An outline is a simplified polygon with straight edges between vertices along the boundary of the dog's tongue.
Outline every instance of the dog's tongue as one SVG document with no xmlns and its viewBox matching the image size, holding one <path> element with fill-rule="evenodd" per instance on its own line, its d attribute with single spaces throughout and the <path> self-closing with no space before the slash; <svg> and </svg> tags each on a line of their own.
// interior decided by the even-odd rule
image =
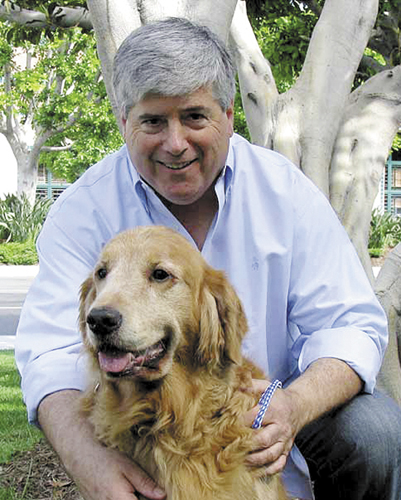
<svg viewBox="0 0 401 500">
<path fill-rule="evenodd" d="M 98 359 L 101 370 L 111 373 L 121 373 L 129 370 L 130 369 L 137 369 L 143 367 L 150 367 L 158 362 L 160 358 L 165 352 L 165 347 L 163 341 L 159 341 L 158 343 L 141 351 L 130 352 L 126 353 L 120 352 L 113 354 L 100 351 L 98 354 Z"/>
<path fill-rule="evenodd" d="M 106 372 L 117 373 L 123 372 L 128 366 L 132 361 L 132 354 L 128 353 L 123 353 L 116 355 L 112 355 L 101 352 L 99 352 L 98 355 L 99 364 L 101 369 Z"/>
</svg>

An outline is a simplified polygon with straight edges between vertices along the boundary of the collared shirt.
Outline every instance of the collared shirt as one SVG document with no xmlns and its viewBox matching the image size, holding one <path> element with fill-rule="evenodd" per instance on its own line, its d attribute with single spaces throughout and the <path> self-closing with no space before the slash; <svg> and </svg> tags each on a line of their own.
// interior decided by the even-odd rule
<svg viewBox="0 0 401 500">
<path fill-rule="evenodd" d="M 212 267 L 224 270 L 240 296 L 247 315 L 249 330 L 243 344 L 243 351 L 272 378 L 278 378 L 286 385 L 318 358 L 331 357 L 346 361 L 363 378 L 365 391 L 372 392 L 387 342 L 386 317 L 377 301 L 357 256 L 341 224 L 323 194 L 288 160 L 276 153 L 253 145 L 235 134 L 231 141 L 226 165 L 215 186 L 219 207 L 204 244 L 202 254 Z M 18 328 L 16 358 L 22 377 L 22 387 L 31 422 L 36 420 L 36 408 L 46 395 L 64 389 L 85 389 L 85 365 L 80 353 L 81 341 L 77 326 L 78 299 L 80 286 L 93 267 L 104 244 L 122 230 L 140 225 L 166 225 L 178 231 L 196 246 L 190 235 L 167 209 L 156 194 L 138 175 L 125 147 L 89 169 L 53 206 L 38 240 L 40 270 L 27 296 Z M 290 459 L 284 475 L 290 494 L 310 499 L 307 484 Z M 294 447 L 292 458 L 300 469 L 306 465 Z"/>
</svg>

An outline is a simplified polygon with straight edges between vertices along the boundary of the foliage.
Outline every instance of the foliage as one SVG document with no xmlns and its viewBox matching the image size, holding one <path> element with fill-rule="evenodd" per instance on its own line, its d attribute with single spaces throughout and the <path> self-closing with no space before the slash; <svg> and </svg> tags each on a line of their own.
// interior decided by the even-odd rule
<svg viewBox="0 0 401 500">
<path fill-rule="evenodd" d="M 0 244 L 0 263 L 4 264 L 13 265 L 34 265 L 38 263 L 38 258 L 36 250 L 35 245 L 32 241 L 21 243 L 4 243 Z"/>
<path fill-rule="evenodd" d="M 279 91 L 283 92 L 289 89 L 294 83 L 301 71 L 309 43 L 313 28 L 317 20 L 316 15 L 309 11 L 297 11 L 284 15 L 278 15 L 277 12 L 268 12 L 265 17 L 254 20 L 254 30 L 260 47 L 264 55 L 269 61 L 272 67 L 272 71 Z"/>
<path fill-rule="evenodd" d="M 239 134 L 249 140 L 251 140 L 246 120 L 245 113 L 243 109 L 239 86 L 237 81 L 237 89 L 235 98 L 234 103 L 234 128 L 235 132 Z"/>
<path fill-rule="evenodd" d="M 23 194 L 19 196 L 15 195 L 7 195 L 4 200 L 0 200 L 0 237 L 5 240 L 17 243 L 30 242 L 34 243 L 36 240 L 53 200 L 37 199 L 32 207 L 26 195 Z"/>
<path fill-rule="evenodd" d="M 392 151 L 400 151 L 401 149 L 401 134 L 399 133 L 397 133 L 393 141 L 392 147 Z"/>
<path fill-rule="evenodd" d="M 20 377 L 15 365 L 14 356 L 12 351 L 0 351 L 0 463 L 4 463 L 10 460 L 12 453 L 21 450 L 27 450 L 33 446 L 39 439 L 42 435 L 39 431 L 28 424 L 25 407 L 23 403 L 20 387 Z"/>
<path fill-rule="evenodd" d="M 369 243 L 368 246 L 371 256 L 380 256 L 386 249 L 395 247 L 401 240 L 401 219 L 388 212 L 382 212 L 376 208 L 372 214 L 370 229 Z"/>
<path fill-rule="evenodd" d="M 62 151 L 54 151 L 42 152 L 39 163 L 49 169 L 56 177 L 64 179 L 68 182 L 73 182 L 88 168 L 112 152 L 120 148 L 123 143 L 123 139 L 118 129 L 111 107 L 110 101 L 104 98 L 73 126 L 68 131 L 68 140 L 71 141 L 71 146 L 68 150 Z M 59 134 L 50 139 L 47 144 L 50 146 L 57 145 L 63 142 L 65 135 Z"/>
<path fill-rule="evenodd" d="M 58 177 L 73 181 L 87 168 L 102 157 L 118 148 L 122 141 L 101 76 L 100 63 L 97 54 L 94 33 L 84 33 L 81 29 L 55 30 L 51 38 L 43 30 L 40 39 L 37 43 L 11 36 L 19 30 L 14 26 L 0 21 L 0 113 L 4 116 L 12 116 L 19 124 L 19 129 L 24 130 L 30 147 L 26 149 L 26 155 L 35 154 L 38 146 L 41 152 L 39 162 L 47 167 Z M 5 40 L 10 39 L 12 44 Z"/>
</svg>

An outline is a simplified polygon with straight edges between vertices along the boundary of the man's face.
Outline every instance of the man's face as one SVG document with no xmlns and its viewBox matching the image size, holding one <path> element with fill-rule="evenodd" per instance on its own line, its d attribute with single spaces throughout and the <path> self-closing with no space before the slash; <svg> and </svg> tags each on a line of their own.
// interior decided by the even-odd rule
<svg viewBox="0 0 401 500">
<path fill-rule="evenodd" d="M 174 204 L 187 205 L 200 200 L 213 183 L 225 164 L 228 150 L 229 139 L 233 133 L 233 107 L 224 112 L 208 88 L 203 88 L 188 95 L 177 97 L 167 97 L 155 95 L 147 96 L 131 109 L 127 119 L 123 121 L 123 131 L 131 159 L 141 177 L 163 198 Z"/>
</svg>

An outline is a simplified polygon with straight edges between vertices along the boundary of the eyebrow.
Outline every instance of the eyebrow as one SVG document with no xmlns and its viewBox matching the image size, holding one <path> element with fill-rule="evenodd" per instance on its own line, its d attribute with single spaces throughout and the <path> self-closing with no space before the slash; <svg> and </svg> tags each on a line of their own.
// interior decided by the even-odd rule
<svg viewBox="0 0 401 500">
<path fill-rule="evenodd" d="M 183 113 L 200 113 L 208 115 L 212 112 L 210 108 L 205 106 L 200 105 L 198 106 L 192 106 L 187 108 L 183 108 L 181 111 Z M 161 118 L 165 116 L 165 114 L 161 113 L 144 113 L 138 116 L 139 121 L 140 120 L 145 120 L 157 118 Z"/>
</svg>

